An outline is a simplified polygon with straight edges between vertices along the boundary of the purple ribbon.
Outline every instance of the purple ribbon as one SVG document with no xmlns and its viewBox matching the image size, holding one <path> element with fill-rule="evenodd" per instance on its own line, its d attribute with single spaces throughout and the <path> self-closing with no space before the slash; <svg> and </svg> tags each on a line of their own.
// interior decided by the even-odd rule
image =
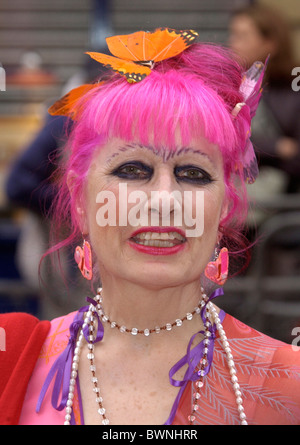
<svg viewBox="0 0 300 445">
<path fill-rule="evenodd" d="M 190 349 L 195 337 L 200 334 L 205 334 L 202 330 L 193 335 L 188 345 L 187 354 L 172 367 L 169 373 L 169 378 L 170 382 L 173 386 L 180 387 L 184 386 L 189 380 L 194 381 L 199 379 L 199 373 L 194 371 L 197 365 L 198 365 L 203 354 L 204 345 L 203 340 L 192 349 Z M 207 347 L 208 347 L 207 359 L 208 363 L 204 370 L 206 375 L 209 371 L 211 365 L 213 352 L 213 348 L 215 336 L 215 328 L 210 329 L 211 334 L 210 341 Z M 176 380 L 172 378 L 178 371 L 182 367 L 188 363 L 188 368 L 184 376 L 183 380 Z"/>
<path fill-rule="evenodd" d="M 65 349 L 56 360 L 52 366 L 47 376 L 40 393 L 36 408 L 36 412 L 39 412 L 45 396 L 52 380 L 55 378 L 51 400 L 51 403 L 54 409 L 60 411 L 65 408 L 67 402 L 72 366 L 72 362 L 78 334 L 83 325 L 83 313 L 88 311 L 89 307 L 84 305 L 77 313 L 69 329 L 70 334 L 69 341 Z M 98 321 L 98 328 L 95 343 L 102 340 L 104 331 L 103 326 L 99 319 L 98 315 L 96 314 Z M 84 326 L 83 333 L 88 342 L 88 326 Z M 87 299 L 95 305 L 95 300 Z M 60 392 L 61 394 L 61 400 L 59 401 Z"/>
<path fill-rule="evenodd" d="M 187 354 L 172 367 L 169 373 L 169 378 L 171 385 L 179 387 L 184 385 L 190 380 L 197 380 L 199 377 L 198 373 L 194 372 L 196 367 L 200 360 L 203 354 L 204 345 L 203 340 L 198 344 L 191 350 L 191 346 L 196 336 L 200 334 L 204 334 L 204 331 L 200 331 L 193 335 L 189 342 L 187 349 Z M 216 327 L 211 325 L 209 329 L 211 334 L 210 339 L 208 346 L 208 352 L 207 356 L 208 360 L 208 365 L 205 369 L 205 375 L 209 372 L 212 360 Z M 206 303 L 201 310 L 201 317 L 204 323 L 206 322 L 206 318 L 204 314 L 207 304 L 213 299 L 223 294 L 224 293 L 222 288 L 219 288 L 211 294 Z M 183 366 L 188 364 L 188 368 L 182 381 L 178 381 L 173 379 L 173 375 Z"/>
<path fill-rule="evenodd" d="M 73 356 L 78 334 L 83 325 L 83 313 L 89 311 L 89 306 L 83 306 L 77 313 L 69 329 L 70 333 L 69 342 L 65 349 L 56 360 L 52 366 L 47 376 L 40 393 L 35 412 L 39 412 L 45 396 L 52 380 L 55 378 L 52 394 L 51 401 L 53 408 L 59 411 L 65 408 L 68 396 Z M 176 413 L 181 396 L 188 382 L 197 380 L 199 376 L 198 372 L 195 372 L 196 367 L 199 363 L 202 356 L 204 347 L 203 340 L 192 349 L 191 348 L 193 342 L 196 336 L 205 332 L 200 331 L 193 335 L 189 342 L 187 349 L 187 354 L 172 367 L 169 373 L 170 383 L 174 386 L 180 388 L 174 403 L 169 417 L 165 424 L 166 426 L 171 424 Z M 204 369 L 204 376 L 208 373 L 212 363 L 216 327 L 214 325 L 210 327 L 211 334 L 207 357 L 208 364 Z M 104 328 L 96 312 L 98 320 L 98 328 L 95 342 L 103 340 Z M 175 380 L 173 377 L 181 367 L 188 364 L 183 380 Z M 210 296 L 206 303 L 219 296 L 224 293 L 222 288 L 217 288 Z M 88 326 L 84 326 L 83 333 L 88 342 Z M 201 317 L 205 323 L 205 317 L 204 313 L 206 305 L 201 309 Z M 92 299 L 87 296 L 87 301 L 94 305 L 98 304 Z M 71 424 L 75 423 L 73 411 L 72 415 Z M 220 315 L 222 319 L 224 315 L 223 311 Z M 58 400 L 61 392 L 61 401 Z"/>
<path fill-rule="evenodd" d="M 204 344 L 203 340 L 192 349 L 191 346 L 196 336 L 200 334 L 204 334 L 204 331 L 200 331 L 195 334 L 191 338 L 187 348 L 187 354 L 172 367 L 169 373 L 169 379 L 171 384 L 176 387 L 181 387 L 174 402 L 169 418 L 165 423 L 165 425 L 171 425 L 177 410 L 181 396 L 184 391 L 186 386 L 189 381 L 195 381 L 199 379 L 199 373 L 195 371 L 197 365 L 198 365 L 203 354 Z M 211 325 L 210 330 L 211 334 L 209 343 L 207 346 L 208 349 L 207 358 L 208 365 L 204 368 L 204 375 L 208 374 L 210 370 L 213 361 L 214 341 L 216 337 L 216 327 Z M 224 294 L 223 288 L 217 288 L 210 296 L 201 311 L 201 316 L 204 324 L 206 320 L 204 313 L 208 302 L 219 296 Z M 176 380 L 172 378 L 185 364 L 189 365 L 182 380 Z M 223 312 L 221 316 L 223 319 Z"/>
</svg>

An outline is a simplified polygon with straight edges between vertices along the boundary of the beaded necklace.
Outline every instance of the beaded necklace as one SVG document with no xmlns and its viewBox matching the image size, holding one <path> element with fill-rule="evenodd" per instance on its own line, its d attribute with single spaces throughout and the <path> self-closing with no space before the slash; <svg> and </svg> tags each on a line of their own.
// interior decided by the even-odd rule
<svg viewBox="0 0 300 445">
<path fill-rule="evenodd" d="M 192 311 L 187 313 L 183 318 L 177 319 L 172 323 L 167 323 L 163 326 L 158 326 L 150 329 L 148 328 L 141 330 L 135 327 L 131 329 L 128 328 L 124 325 L 120 325 L 114 321 L 111 321 L 109 317 L 105 313 L 102 304 L 103 300 L 102 296 L 101 289 L 98 289 L 98 292 L 95 298 L 96 303 L 97 301 L 96 310 L 100 318 L 104 323 L 108 323 L 112 329 L 114 328 L 118 329 L 122 333 L 129 333 L 134 336 L 142 333 L 146 337 L 153 333 L 159 334 L 163 330 L 171 331 L 173 327 L 181 327 L 184 321 L 192 321 L 194 314 L 200 314 L 201 309 L 202 305 L 202 301 L 201 299 L 197 307 Z"/>
<path fill-rule="evenodd" d="M 89 361 L 89 369 L 91 373 L 92 388 L 95 395 L 95 399 L 97 406 L 97 410 L 103 425 L 109 425 L 109 420 L 106 414 L 106 410 L 103 405 L 103 399 L 100 394 L 96 369 L 94 352 L 95 334 L 97 327 L 97 316 L 100 316 L 104 322 L 109 322 L 112 328 L 116 327 L 123 333 L 127 332 L 133 335 L 142 334 L 147 336 L 154 332 L 159 333 L 161 330 L 171 330 L 173 326 L 181 326 L 182 324 L 178 324 L 178 320 L 182 322 L 192 318 L 186 318 L 190 314 L 200 313 L 201 309 L 205 311 L 204 334 L 203 345 L 204 345 L 202 357 L 200 361 L 200 368 L 197 372 L 199 377 L 196 383 L 196 390 L 193 395 L 191 412 L 187 420 L 192 426 L 196 418 L 195 414 L 199 408 L 199 400 L 201 396 L 201 389 L 204 384 L 205 369 L 208 364 L 207 358 L 208 354 L 208 346 L 210 342 L 212 322 L 216 327 L 218 331 L 226 357 L 230 376 L 234 392 L 241 425 L 247 425 L 246 417 L 243 406 L 243 402 L 237 376 L 234 362 L 229 343 L 218 314 L 214 306 L 211 302 L 207 301 L 207 297 L 203 293 L 203 298 L 193 312 L 187 314 L 184 318 L 176 320 L 174 323 L 158 328 L 143 330 L 134 329 L 134 331 L 126 328 L 121 330 L 119 325 L 110 321 L 103 311 L 102 304 L 101 289 L 99 289 L 95 298 L 95 302 L 90 305 L 85 317 L 84 322 L 79 334 L 74 352 L 71 371 L 68 396 L 66 406 L 65 425 L 70 425 L 76 380 L 78 373 L 78 366 L 84 338 L 83 330 L 88 327 L 88 352 L 87 357 Z M 171 325 L 170 329 L 166 327 Z"/>
</svg>

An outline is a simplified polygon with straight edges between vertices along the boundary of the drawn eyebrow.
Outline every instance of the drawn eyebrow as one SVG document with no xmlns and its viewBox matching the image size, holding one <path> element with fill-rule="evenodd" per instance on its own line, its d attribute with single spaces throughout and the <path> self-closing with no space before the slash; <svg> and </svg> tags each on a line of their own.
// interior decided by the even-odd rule
<svg viewBox="0 0 300 445">
<path fill-rule="evenodd" d="M 213 163 L 209 155 L 206 153 L 198 149 L 196 149 L 189 147 L 181 147 L 181 148 L 173 152 L 169 152 L 169 154 L 168 159 L 176 156 L 180 156 L 184 154 L 189 154 L 187 153 L 196 154 L 205 157 L 212 163 Z"/>
<path fill-rule="evenodd" d="M 121 154 L 125 152 L 133 149 L 137 149 L 148 150 L 158 156 L 162 157 L 164 163 L 175 157 L 190 153 L 197 154 L 206 158 L 213 164 L 212 160 L 208 154 L 200 150 L 189 147 L 181 147 L 178 149 L 173 151 L 162 148 L 159 149 L 152 146 L 153 145 L 149 145 L 138 143 L 127 143 L 125 146 L 119 147 L 118 151 L 114 153 L 109 157 L 107 161 L 108 163 L 115 158 Z"/>
<path fill-rule="evenodd" d="M 156 154 L 158 154 L 157 149 L 155 152 L 155 149 L 151 146 L 145 145 L 138 143 L 129 143 L 125 145 L 118 148 L 118 151 L 114 153 L 107 159 L 107 163 L 108 163 L 115 158 L 121 154 L 127 151 L 134 149 L 146 149 L 151 151 Z"/>
</svg>

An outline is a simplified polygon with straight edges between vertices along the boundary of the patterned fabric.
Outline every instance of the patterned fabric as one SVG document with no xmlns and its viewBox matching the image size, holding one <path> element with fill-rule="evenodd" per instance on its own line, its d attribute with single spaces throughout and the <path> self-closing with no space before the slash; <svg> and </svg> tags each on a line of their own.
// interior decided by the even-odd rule
<svg viewBox="0 0 300 445">
<path fill-rule="evenodd" d="M 300 424 L 300 349 L 265 336 L 226 314 L 223 324 L 232 352 L 242 393 L 243 403 L 248 423 L 252 425 L 287 425 Z M 36 414 L 35 409 L 42 386 L 53 363 L 66 346 L 68 342 L 69 326 L 73 321 L 75 313 L 53 320 L 51 329 L 42 349 L 28 388 L 19 424 L 64 424 L 65 411 L 56 411 L 51 404 L 52 383 L 47 393 L 40 412 Z M 213 362 L 209 374 L 205 377 L 200 406 L 196 414 L 195 424 L 208 425 L 238 425 L 239 421 L 233 388 L 230 379 L 225 355 L 219 338 L 216 337 Z M 191 411 L 191 406 L 195 389 L 192 381 L 187 386 L 181 398 L 173 421 L 173 425 L 184 425 L 188 424 L 187 418 Z M 81 410 L 79 392 L 75 390 L 74 411 L 76 424 L 83 424 L 83 418 Z"/>
<path fill-rule="evenodd" d="M 69 326 L 74 320 L 75 312 L 63 317 L 55 319 L 51 322 L 51 328 L 42 348 L 27 391 L 19 423 L 21 425 L 63 425 L 65 414 L 64 410 L 60 411 L 55 410 L 51 404 L 51 396 L 53 385 L 53 381 L 46 395 L 44 403 L 39 414 L 35 410 L 40 392 L 45 379 L 51 367 L 57 358 L 63 351 L 68 344 L 69 336 Z M 73 407 L 76 421 L 80 425 L 80 410 L 78 400 L 78 392 L 75 390 L 75 398 Z"/>
<path fill-rule="evenodd" d="M 287 425 L 300 424 L 300 348 L 295 352 L 291 346 L 268 337 L 254 330 L 230 316 L 226 315 L 223 326 L 228 338 L 233 355 L 243 399 L 243 404 L 249 425 Z M 225 355 L 219 339 L 216 339 L 213 364 L 203 387 L 200 407 L 196 414 L 195 424 L 208 425 L 238 425 L 239 423 L 235 398 L 226 363 Z M 195 388 L 190 388 L 181 398 L 180 405 L 173 423 L 182 425 L 190 412 L 192 397 Z"/>
</svg>

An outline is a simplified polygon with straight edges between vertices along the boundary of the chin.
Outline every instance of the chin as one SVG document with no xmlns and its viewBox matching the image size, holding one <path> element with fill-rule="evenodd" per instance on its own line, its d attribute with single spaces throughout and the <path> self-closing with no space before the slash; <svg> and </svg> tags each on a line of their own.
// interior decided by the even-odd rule
<svg viewBox="0 0 300 445">
<path fill-rule="evenodd" d="M 150 289 L 156 289 L 158 290 L 164 288 L 179 286 L 183 285 L 189 281 L 190 281 L 190 277 L 188 276 L 187 271 L 183 269 L 181 264 L 175 265 L 166 264 L 158 263 L 149 263 L 140 267 L 136 267 L 133 274 L 132 274 L 134 282 L 139 283 L 140 285 Z"/>
</svg>

